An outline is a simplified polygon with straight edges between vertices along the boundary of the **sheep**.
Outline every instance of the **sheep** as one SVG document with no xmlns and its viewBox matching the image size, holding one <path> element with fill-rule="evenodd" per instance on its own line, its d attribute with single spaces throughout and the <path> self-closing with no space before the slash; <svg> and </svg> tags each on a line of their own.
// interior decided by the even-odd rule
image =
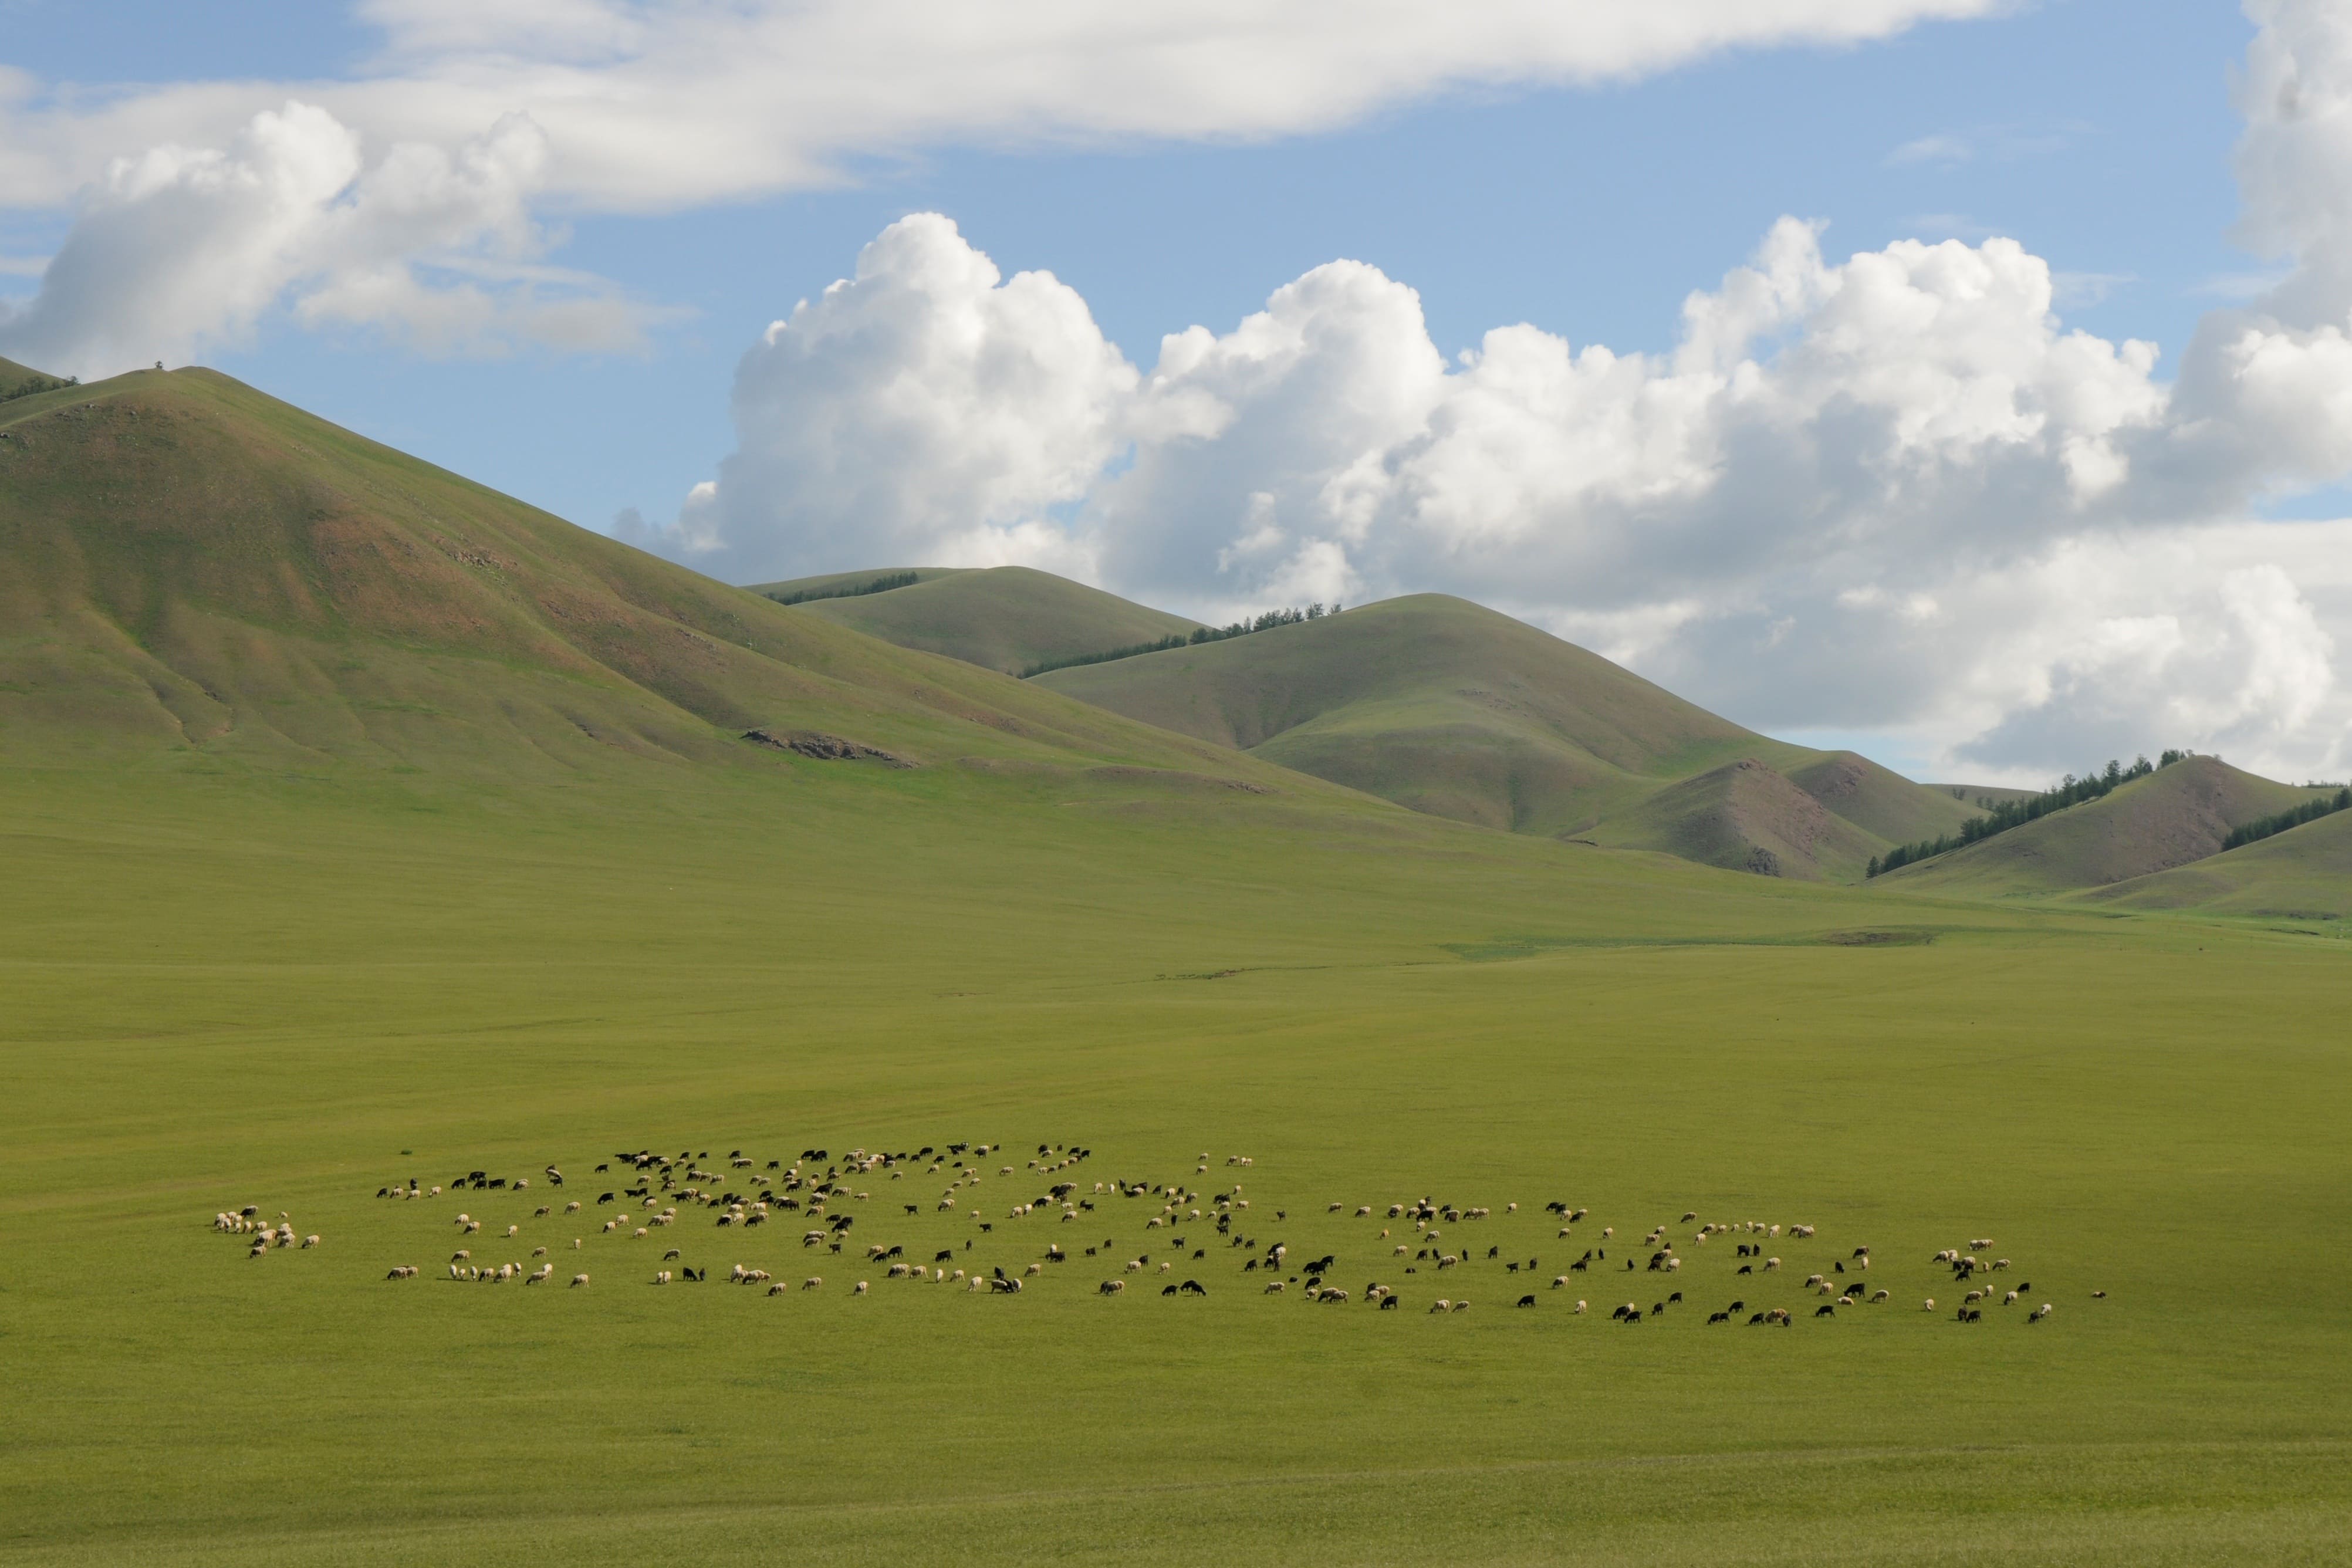
<svg viewBox="0 0 2352 1568">
<path fill-rule="evenodd" d="M 2052 1303 L 2044 1302 L 2029 1314 L 2026 1321 L 2030 1322 L 2037 1321 L 2051 1315 L 2053 1310 Z"/>
<path fill-rule="evenodd" d="M 853 1294 L 857 1295 L 866 1294 L 869 1289 L 869 1282 L 865 1280 L 858 1280 L 853 1289 Z"/>
<path fill-rule="evenodd" d="M 1923 1310 L 1933 1311 L 1936 1308 L 1936 1302 L 1934 1298 L 1930 1297 L 1925 1299 L 1923 1302 Z"/>
<path fill-rule="evenodd" d="M 1434 1315 L 1450 1311 L 1452 1308 L 1452 1302 L 1447 1299 L 1439 1299 L 1433 1303 L 1430 1311 L 1431 1315 Z"/>
<path fill-rule="evenodd" d="M 1286 1281 L 1276 1280 L 1265 1287 L 1264 1294 L 1271 1295 L 1284 1292 L 1286 1289 Z"/>
<path fill-rule="evenodd" d="M 804 1279 L 801 1287 L 802 1290 L 809 1290 L 821 1289 L 824 1283 L 822 1278 L 813 1276 Z"/>
<path fill-rule="evenodd" d="M 1454 1312 L 1459 1312 L 1468 1310 L 1471 1304 L 1467 1299 L 1454 1300 L 1449 1310 Z"/>
<path fill-rule="evenodd" d="M 1890 1300 L 1891 1292 L 1884 1288 L 1874 1292 L 1869 1300 L 1872 1304 L 1883 1303 Z"/>
<path fill-rule="evenodd" d="M 530 1256 L 534 1258 L 543 1258 L 547 1256 L 548 1248 L 543 1246 L 533 1248 Z"/>
<path fill-rule="evenodd" d="M 1781 1259 L 1776 1256 L 1765 1259 L 1764 1266 L 1767 1271 L 1776 1271 L 1781 1268 Z"/>
<path fill-rule="evenodd" d="M 2006 1292 L 2003 1300 L 2003 1305 L 2015 1305 L 2019 1300 L 2019 1292 L 2012 1289 Z"/>
<path fill-rule="evenodd" d="M 1098 1288 L 1098 1293 L 1107 1297 L 1124 1293 L 1126 1283 L 1123 1279 L 1110 1279 L 1102 1281 Z"/>
<path fill-rule="evenodd" d="M 565 1205 L 563 1212 L 567 1215 L 575 1214 L 581 1211 L 582 1205 L 579 1201 L 572 1201 Z"/>
<path fill-rule="evenodd" d="M 470 1260 L 470 1249 L 461 1248 L 452 1254 L 451 1259 L 453 1263 Z"/>
<path fill-rule="evenodd" d="M 508 1226 L 506 1234 L 509 1239 L 520 1236 L 520 1225 L 511 1224 Z"/>
<path fill-rule="evenodd" d="M 766 1294 L 771 1297 L 785 1294 L 790 1287 L 780 1281 L 770 1284 Z"/>
<path fill-rule="evenodd" d="M 1580 1299 L 1576 1301 L 1573 1310 L 1573 1313 L 1579 1315 L 1586 1313 L 1588 1310 L 1588 1302 L 1584 1300 Z"/>
<path fill-rule="evenodd" d="M 576 1273 L 571 1280 L 568 1288 L 578 1288 L 590 1286 L 590 1277 L 588 1273 Z"/>
<path fill-rule="evenodd" d="M 552 1265 L 549 1264 L 528 1275 L 525 1279 L 526 1285 L 535 1285 L 543 1283 L 551 1277 L 553 1270 Z"/>
<path fill-rule="evenodd" d="M 1555 1289 L 1563 1289 L 1570 1283 L 1569 1275 L 1563 1274 L 1554 1278 L 1549 1288 Z"/>
<path fill-rule="evenodd" d="M 387 1280 L 408 1279 L 417 1278 L 420 1270 L 415 1266 L 398 1266 L 390 1270 L 385 1277 Z"/>
<path fill-rule="evenodd" d="M 1521 1308 L 1533 1308 L 1537 1303 L 1537 1298 L 1532 1294 L 1525 1294 L 1517 1301 L 1516 1306 Z"/>
</svg>

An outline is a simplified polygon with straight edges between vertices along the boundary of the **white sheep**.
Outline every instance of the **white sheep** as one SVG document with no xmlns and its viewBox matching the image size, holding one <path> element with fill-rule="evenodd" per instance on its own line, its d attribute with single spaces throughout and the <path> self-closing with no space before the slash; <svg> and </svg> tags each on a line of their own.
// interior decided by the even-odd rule
<svg viewBox="0 0 2352 1568">
<path fill-rule="evenodd" d="M 585 1272 L 575 1274 L 571 1280 L 568 1288 L 575 1288 L 585 1287 L 590 1284 L 590 1276 Z"/>
</svg>

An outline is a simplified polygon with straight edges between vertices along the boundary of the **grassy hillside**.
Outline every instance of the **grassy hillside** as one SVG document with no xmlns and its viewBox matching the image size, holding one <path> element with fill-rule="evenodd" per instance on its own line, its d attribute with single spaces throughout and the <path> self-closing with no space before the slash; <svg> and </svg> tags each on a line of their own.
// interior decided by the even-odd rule
<svg viewBox="0 0 2352 1568">
<path fill-rule="evenodd" d="M 1200 736 L 1437 815 L 1516 831 L 1579 837 L 1664 850 L 1734 868 L 1760 863 L 1752 851 L 1763 849 L 1790 874 L 1857 876 L 1868 856 L 1899 836 L 1956 827 L 1968 808 L 1848 753 L 1825 754 L 1772 741 L 1699 709 L 1603 658 L 1494 611 L 1446 595 L 1421 595 L 1359 607 L 1343 615 L 1218 643 L 1039 676 L 1036 683 L 1183 733 Z M 1746 790 L 1731 808 L 1716 786 L 1738 780 L 1719 771 L 1744 758 L 1785 772 L 1799 792 L 1859 830 L 1774 832 L 1796 803 L 1767 809 Z M 1820 845 L 1822 858 L 1794 847 L 1800 841 Z M 1688 779 L 1692 786 L 1661 796 L 1664 787 Z M 1743 837 L 1751 819 L 1765 837 Z"/>
<path fill-rule="evenodd" d="M 752 727 L 826 731 L 926 763 L 978 757 L 1075 764 L 1106 763 L 1274 777 L 1268 769 L 964 665 L 895 647 L 657 560 L 346 432 L 211 372 L 146 373 L 0 405 L 0 755 L 18 763 L 92 750 L 268 767 L 466 768 L 485 778 L 593 770 L 619 761 L 782 766 L 772 752 L 752 762 L 740 735 Z"/>
<path fill-rule="evenodd" d="M 1888 873 L 1881 882 L 1968 896 L 2047 894 L 2112 884 L 2197 861 L 2219 852 L 2231 827 L 2297 805 L 2315 792 L 2249 774 L 2210 756 L 2191 756 L 2093 801 L 2074 806 L 1957 851 Z"/>
<path fill-rule="evenodd" d="M 750 591 L 767 596 L 783 595 L 869 584 L 879 578 L 912 576 L 921 583 L 959 574 L 968 569 L 931 567 L 882 567 L 864 570 L 826 574 L 748 585 Z"/>
<path fill-rule="evenodd" d="M 915 585 L 880 594 L 810 602 L 800 608 L 879 638 L 1016 675 L 1044 662 L 1143 644 L 1193 631 L 1199 623 L 1127 601 L 1095 588 L 1029 568 L 1008 567 L 930 574 Z M 852 580 L 879 574 L 850 574 Z"/>
<path fill-rule="evenodd" d="M 2210 913 L 2327 920 L 2352 918 L 2352 814 L 2336 814 L 2253 843 L 2174 868 L 2121 881 L 2081 894 L 2081 900 L 2115 908 L 2155 910 L 2200 910 Z"/>
<path fill-rule="evenodd" d="M 1855 881 L 1882 841 L 1831 810 L 1794 781 L 1752 759 L 1744 759 L 1667 785 L 1632 808 L 1610 817 L 1590 831 L 1596 843 L 1658 850 L 1694 861 L 1766 875 L 1816 879 L 1825 875 Z M 1838 773 L 1835 758 L 1807 771 Z"/>
</svg>

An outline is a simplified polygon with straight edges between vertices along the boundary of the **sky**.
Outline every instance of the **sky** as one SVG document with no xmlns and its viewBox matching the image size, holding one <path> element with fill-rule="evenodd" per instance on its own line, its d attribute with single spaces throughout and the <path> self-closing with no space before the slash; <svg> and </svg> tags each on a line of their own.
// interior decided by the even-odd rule
<svg viewBox="0 0 2352 1568">
<path fill-rule="evenodd" d="M 0 0 L 0 356 L 90 378 L 149 363 L 201 363 L 594 528 L 739 583 L 880 565 L 1032 563 L 1201 617 L 1420 591 L 1461 593 L 1600 650 L 1702 704 L 1776 735 L 1859 749 L 1916 776 L 2037 783 L 2118 756 L 2184 745 L 2297 780 L 2352 772 L 2352 22 L 2331 0 L 1597 0 L 1587 5 L 1019 0 L 389 0 L 213 7 Z"/>
</svg>

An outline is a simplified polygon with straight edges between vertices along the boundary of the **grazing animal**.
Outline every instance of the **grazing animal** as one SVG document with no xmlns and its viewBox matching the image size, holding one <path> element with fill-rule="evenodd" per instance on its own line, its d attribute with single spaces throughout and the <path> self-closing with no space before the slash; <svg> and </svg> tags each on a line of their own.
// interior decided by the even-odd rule
<svg viewBox="0 0 2352 1568">
<path fill-rule="evenodd" d="M 1126 1288 L 1126 1281 L 1115 1279 L 1103 1280 L 1098 1288 L 1099 1295 L 1110 1296 L 1123 1293 Z"/>
<path fill-rule="evenodd" d="M 587 1287 L 590 1283 L 590 1276 L 584 1272 L 574 1275 L 570 1282 L 569 1288 Z"/>
<path fill-rule="evenodd" d="M 1536 1305 L 1537 1298 L 1532 1294 L 1525 1294 L 1517 1301 L 1516 1306 L 1519 1308 L 1531 1308 Z"/>
<path fill-rule="evenodd" d="M 860 1279 L 854 1288 L 853 1294 L 861 1295 L 867 1293 L 869 1287 L 869 1282 Z"/>
<path fill-rule="evenodd" d="M 1430 1310 L 1432 1315 L 1447 1312 L 1452 1310 L 1452 1302 L 1446 1299 L 1439 1299 L 1433 1302 Z"/>
</svg>

